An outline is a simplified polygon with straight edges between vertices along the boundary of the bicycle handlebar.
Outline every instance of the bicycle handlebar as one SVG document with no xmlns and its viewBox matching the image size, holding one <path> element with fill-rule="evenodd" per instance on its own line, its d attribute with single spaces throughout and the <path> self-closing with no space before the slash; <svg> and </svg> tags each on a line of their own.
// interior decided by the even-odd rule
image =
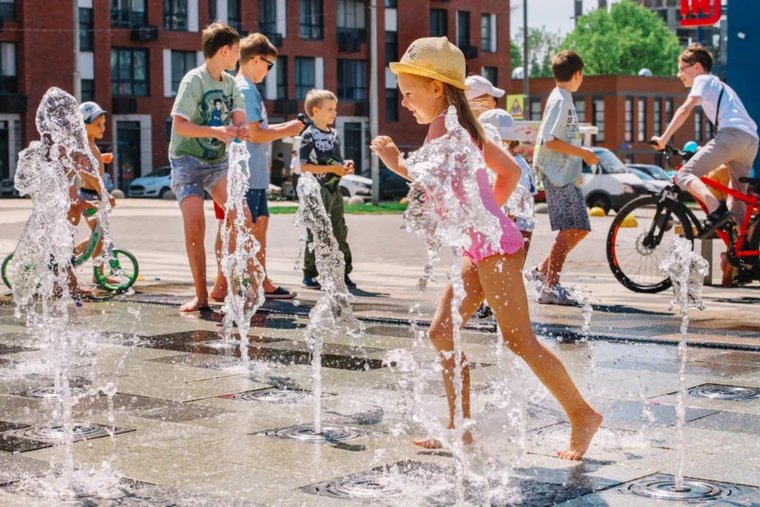
<svg viewBox="0 0 760 507">
<path fill-rule="evenodd" d="M 657 149 L 656 151 L 660 152 L 665 154 L 668 158 L 672 156 L 677 156 L 685 160 L 690 159 L 694 154 L 694 153 L 682 151 L 676 148 L 669 144 L 668 144 L 661 150 Z M 650 145 L 655 147 L 658 145 L 653 141 L 648 141 Z"/>
</svg>

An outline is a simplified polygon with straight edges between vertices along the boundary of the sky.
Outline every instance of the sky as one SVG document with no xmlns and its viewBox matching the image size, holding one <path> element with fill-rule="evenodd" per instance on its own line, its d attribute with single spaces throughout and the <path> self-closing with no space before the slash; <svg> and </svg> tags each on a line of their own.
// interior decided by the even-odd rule
<svg viewBox="0 0 760 507">
<path fill-rule="evenodd" d="M 527 0 L 528 6 L 528 26 L 539 28 L 545 25 L 549 31 L 565 34 L 572 30 L 574 24 L 573 20 L 575 0 Z M 524 0 L 509 0 L 511 5 L 518 8 L 512 10 L 510 30 L 513 38 L 522 26 L 523 20 L 523 13 L 522 6 Z M 584 0 L 584 12 L 597 8 L 599 0 Z M 620 0 L 608 0 L 608 5 Z"/>
</svg>

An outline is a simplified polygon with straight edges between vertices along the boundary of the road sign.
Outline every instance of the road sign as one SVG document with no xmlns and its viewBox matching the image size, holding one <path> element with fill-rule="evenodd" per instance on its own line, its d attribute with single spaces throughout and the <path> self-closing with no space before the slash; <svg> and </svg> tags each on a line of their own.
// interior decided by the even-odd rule
<svg viewBox="0 0 760 507">
<path fill-rule="evenodd" d="M 680 10 L 681 16 L 681 26 L 687 27 L 690 26 L 706 26 L 713 25 L 719 21 L 721 16 L 721 0 L 681 0 L 681 6 Z"/>
<path fill-rule="evenodd" d="M 524 119 L 524 95 L 520 94 L 516 94 L 514 95 L 508 95 L 506 105 L 507 112 L 516 120 L 520 120 Z"/>
</svg>

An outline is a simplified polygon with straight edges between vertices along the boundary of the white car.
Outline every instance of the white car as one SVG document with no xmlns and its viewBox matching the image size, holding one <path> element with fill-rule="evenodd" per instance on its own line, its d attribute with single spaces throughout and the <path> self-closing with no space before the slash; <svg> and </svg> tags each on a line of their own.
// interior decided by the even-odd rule
<svg viewBox="0 0 760 507">
<path fill-rule="evenodd" d="M 144 176 L 134 179 L 130 184 L 128 191 L 128 197 L 155 197 L 162 198 L 166 192 L 170 191 L 171 179 L 171 166 L 164 166 Z"/>
<path fill-rule="evenodd" d="M 366 197 L 371 196 L 372 190 L 372 180 L 366 177 L 350 174 L 342 177 L 339 183 L 339 187 L 343 195 L 347 197 L 352 197 L 357 196 Z"/>
<path fill-rule="evenodd" d="M 639 177 L 631 173 L 615 154 L 608 149 L 600 147 L 590 148 L 599 159 L 599 163 L 594 166 L 590 166 L 583 162 L 582 191 L 588 207 L 600 207 L 607 213 L 612 209 L 616 211 L 633 199 L 641 195 L 648 195 L 650 192 Z"/>
</svg>

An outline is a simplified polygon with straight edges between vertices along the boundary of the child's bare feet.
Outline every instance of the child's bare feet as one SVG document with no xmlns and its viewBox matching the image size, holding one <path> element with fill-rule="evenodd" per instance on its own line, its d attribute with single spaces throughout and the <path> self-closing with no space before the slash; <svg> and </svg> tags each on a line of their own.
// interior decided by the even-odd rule
<svg viewBox="0 0 760 507">
<path fill-rule="evenodd" d="M 557 451 L 557 456 L 563 459 L 574 460 L 580 460 L 586 453 L 595 434 L 601 425 L 604 417 L 599 413 L 589 408 L 589 412 L 577 419 L 571 422 L 571 429 L 570 448 L 562 451 Z"/>
<path fill-rule="evenodd" d="M 187 303 L 181 305 L 179 310 L 183 313 L 187 313 L 197 311 L 208 307 L 208 301 L 204 299 L 199 299 L 197 296 Z"/>
<path fill-rule="evenodd" d="M 210 297 L 217 302 L 224 302 L 227 292 L 227 286 L 226 279 L 222 276 L 218 276 L 215 281 L 214 285 L 210 293 Z"/>
<path fill-rule="evenodd" d="M 414 440 L 413 443 L 415 445 L 427 449 L 439 449 L 443 447 L 442 442 L 432 437 L 427 438 Z M 462 440 L 465 446 L 469 446 L 472 445 L 474 440 L 470 431 L 468 429 L 462 436 Z M 453 428 L 449 428 L 450 431 Z"/>
</svg>

